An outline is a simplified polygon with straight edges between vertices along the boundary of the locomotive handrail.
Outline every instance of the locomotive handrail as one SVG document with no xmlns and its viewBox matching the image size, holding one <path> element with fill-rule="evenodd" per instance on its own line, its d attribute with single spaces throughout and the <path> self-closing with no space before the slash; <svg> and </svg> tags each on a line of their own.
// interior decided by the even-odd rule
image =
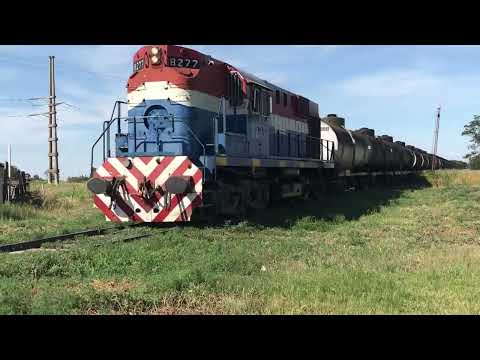
<svg viewBox="0 0 480 360">
<path fill-rule="evenodd" d="M 105 139 L 104 137 L 106 132 L 109 131 L 111 124 L 116 120 L 118 120 L 118 133 L 122 132 L 121 131 L 120 122 L 121 115 L 121 111 L 120 104 L 127 104 L 129 103 L 123 101 L 117 100 L 114 105 L 110 119 L 108 123 L 107 127 L 105 127 L 106 120 L 104 123 L 103 128 L 104 128 L 102 133 L 94 143 L 92 146 L 91 151 L 91 177 L 93 174 L 93 165 L 94 151 L 95 147 L 102 138 L 103 138 L 103 161 L 105 161 Z M 117 110 L 117 118 L 113 118 L 115 111 L 116 108 Z M 108 138 L 108 146 L 110 146 L 110 141 Z M 110 151 L 108 151 L 108 154 L 110 154 Z"/>
<path fill-rule="evenodd" d="M 126 104 L 126 102 L 121 101 L 117 101 L 112 111 L 111 117 L 109 121 L 105 121 L 103 125 L 103 131 L 93 145 L 91 151 L 91 172 L 93 176 L 93 156 L 94 150 L 100 139 L 103 139 L 103 161 L 105 161 L 107 157 L 111 157 L 110 134 L 110 126 L 117 121 L 117 134 L 121 134 L 121 120 L 128 121 L 133 119 L 134 135 L 134 153 L 136 152 L 139 145 L 150 143 L 158 143 L 158 141 L 147 141 L 145 139 L 137 145 L 136 127 L 138 120 L 144 121 L 145 119 L 152 118 L 159 118 L 159 115 L 121 117 L 120 108 L 120 104 Z M 200 140 L 195 132 L 191 128 L 184 119 L 179 118 L 173 115 L 169 115 L 167 116 L 163 116 L 164 120 L 170 120 L 174 129 L 175 123 L 183 123 L 187 131 L 200 146 L 202 150 L 203 166 L 202 165 L 203 180 L 204 182 L 205 176 L 206 146 L 214 146 L 216 149 L 217 139 L 214 139 L 214 144 L 205 144 Z M 320 153 L 320 160 L 329 162 L 333 161 L 334 149 L 334 145 L 333 141 L 306 135 L 305 139 L 316 140 L 321 144 Z M 311 155 L 315 155 L 310 148 L 306 151 Z M 114 113 L 117 108 L 118 116 L 114 118 Z M 315 147 L 319 145 L 311 144 L 311 143 L 307 146 Z M 168 143 L 181 142 L 181 140 L 177 141 L 168 141 Z M 326 160 L 323 155 L 326 149 Z M 105 139 L 105 135 L 107 135 L 107 139 Z M 310 158 L 314 159 L 317 157 L 312 157 Z"/>
<path fill-rule="evenodd" d="M 312 136 L 304 134 L 304 138 L 301 140 L 305 142 L 306 152 L 305 158 L 315 160 L 319 160 L 331 162 L 333 161 L 334 149 L 334 142 L 330 140 L 323 139 L 319 137 Z M 276 136 L 277 133 L 284 135 L 291 133 L 291 131 L 271 128 L 269 134 Z M 326 151 L 326 160 L 324 157 L 324 148 Z M 298 133 L 295 134 L 298 135 Z"/>
<path fill-rule="evenodd" d="M 117 118 L 115 118 L 107 122 L 108 121 L 105 121 L 103 126 L 104 130 L 94 143 L 91 149 L 91 172 L 93 172 L 93 155 L 94 149 L 97 144 L 100 140 L 101 139 L 103 139 L 104 148 L 103 149 L 103 161 L 105 161 L 105 138 L 104 136 L 107 131 L 109 131 L 110 127 Z M 109 147 L 110 143 L 109 139 L 108 138 L 107 141 Z M 110 154 L 110 150 L 108 150 L 108 154 Z M 107 123 L 107 126 L 104 125 Z"/>
<path fill-rule="evenodd" d="M 102 138 L 104 143 L 103 159 L 105 162 L 105 151 L 109 157 L 110 155 L 110 140 L 111 139 L 107 138 L 105 148 L 105 134 L 109 135 L 109 131 L 112 124 L 117 120 L 119 125 L 121 120 L 127 121 L 133 119 L 134 129 L 134 137 L 135 143 L 137 139 L 136 134 L 136 125 L 139 120 L 143 120 L 147 118 L 158 118 L 158 116 L 147 116 L 119 117 L 113 118 L 113 110 L 111 121 L 105 121 L 103 127 L 103 131 L 92 146 L 91 157 L 91 169 L 93 169 L 93 152 L 95 147 Z M 202 149 L 203 159 L 205 162 L 206 152 L 205 144 L 203 144 L 195 133 L 187 123 L 183 120 L 178 119 L 173 116 L 165 116 L 164 118 L 172 121 L 172 126 L 175 123 L 183 123 L 187 130 L 192 136 Z M 136 145 L 135 152 L 138 147 Z M 141 144 L 145 143 L 145 141 L 140 143 Z M 124 103 L 123 101 L 118 103 Z"/>
<path fill-rule="evenodd" d="M 320 139 L 321 141 L 322 147 L 327 149 L 327 161 L 333 161 L 334 149 L 334 143 L 333 141 L 324 139 Z M 329 145 L 330 144 L 332 145 L 331 149 Z M 326 142 L 326 146 L 325 144 Z"/>
</svg>

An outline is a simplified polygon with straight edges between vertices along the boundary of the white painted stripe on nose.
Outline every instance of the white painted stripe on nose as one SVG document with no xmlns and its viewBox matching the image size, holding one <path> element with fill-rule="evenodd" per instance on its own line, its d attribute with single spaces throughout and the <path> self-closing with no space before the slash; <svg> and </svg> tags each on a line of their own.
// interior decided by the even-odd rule
<svg viewBox="0 0 480 360">
<path fill-rule="evenodd" d="M 104 177 L 111 177 L 111 176 L 106 169 L 102 166 L 100 168 L 96 170 L 96 172 L 99 176 Z"/>
</svg>

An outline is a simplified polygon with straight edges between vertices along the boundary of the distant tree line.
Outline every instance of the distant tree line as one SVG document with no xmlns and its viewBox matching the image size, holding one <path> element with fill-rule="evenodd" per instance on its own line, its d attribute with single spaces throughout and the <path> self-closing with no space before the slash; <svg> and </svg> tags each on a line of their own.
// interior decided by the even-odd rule
<svg viewBox="0 0 480 360">
<path fill-rule="evenodd" d="M 68 177 L 66 180 L 66 182 L 71 183 L 86 182 L 89 178 L 88 176 L 84 175 L 79 175 L 81 176 L 76 176 Z M 47 178 L 43 178 L 36 174 L 32 176 L 31 177 L 32 180 L 43 181 L 47 181 L 48 176 L 45 177 Z M 48 175 L 48 171 L 44 172 Z"/>
<path fill-rule="evenodd" d="M 89 177 L 85 175 L 80 175 L 82 176 L 70 177 L 67 178 L 67 182 L 72 183 L 82 182 L 86 182 L 89 178 Z"/>
<path fill-rule="evenodd" d="M 469 160 L 469 167 L 472 169 L 480 169 L 480 115 L 475 115 L 473 120 L 469 123 L 464 126 L 464 130 L 461 135 L 470 137 L 470 143 L 469 147 L 470 153 L 466 154 L 464 158 Z"/>
</svg>

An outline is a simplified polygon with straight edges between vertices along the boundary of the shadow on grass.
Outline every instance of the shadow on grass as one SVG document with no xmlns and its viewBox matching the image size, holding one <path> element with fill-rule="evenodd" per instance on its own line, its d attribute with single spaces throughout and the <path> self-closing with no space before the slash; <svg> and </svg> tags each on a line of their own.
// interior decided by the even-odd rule
<svg viewBox="0 0 480 360">
<path fill-rule="evenodd" d="M 291 200 L 272 204 L 270 208 L 260 212 L 253 212 L 247 215 L 246 220 L 253 225 L 260 225 L 266 227 L 278 227 L 289 228 L 295 224 L 299 219 L 309 218 L 313 221 L 322 220 L 327 222 L 340 221 L 344 220 L 349 221 L 356 220 L 362 216 L 371 213 L 379 211 L 382 206 L 386 206 L 393 200 L 400 197 L 404 189 L 396 188 L 376 188 L 374 189 L 355 191 L 351 191 L 335 194 L 327 194 L 317 200 Z"/>
<path fill-rule="evenodd" d="M 276 227 L 289 228 L 299 220 L 308 217 L 313 220 L 334 221 L 340 219 L 350 221 L 355 220 L 367 214 L 379 211 L 381 207 L 386 206 L 393 200 L 397 199 L 407 190 L 431 187 L 431 183 L 423 176 L 419 175 L 412 178 L 407 182 L 402 182 L 398 180 L 392 184 L 378 184 L 370 189 L 336 192 L 329 192 L 317 200 L 305 200 L 301 199 L 285 200 L 272 203 L 268 209 L 257 211 L 248 211 L 246 216 L 230 219 L 219 218 L 206 222 L 185 223 L 180 226 L 202 227 L 207 225 L 213 227 L 222 227 L 228 224 L 235 225 L 245 221 L 254 226 L 267 227 Z M 179 226 L 175 224 L 166 226 Z"/>
<path fill-rule="evenodd" d="M 424 177 L 420 175 L 409 179 L 408 182 L 397 180 L 396 183 L 386 185 L 380 183 L 370 189 L 354 191 L 329 192 L 317 200 L 305 200 L 301 199 L 285 200 L 272 203 L 268 209 L 257 211 L 248 211 L 245 216 L 233 218 L 212 218 L 207 221 L 196 221 L 181 223 L 140 223 L 136 226 L 148 228 L 149 227 L 158 229 L 187 228 L 202 228 L 207 227 L 220 228 L 231 225 L 238 225 L 245 222 L 250 226 L 259 227 L 279 227 L 287 229 L 293 227 L 300 219 L 309 218 L 314 221 L 320 220 L 325 222 L 346 221 L 353 221 L 364 215 L 379 211 L 383 206 L 387 206 L 391 201 L 400 197 L 404 191 L 432 186 L 430 182 Z M 41 207 L 43 200 L 41 194 L 32 192 L 30 202 Z"/>
</svg>

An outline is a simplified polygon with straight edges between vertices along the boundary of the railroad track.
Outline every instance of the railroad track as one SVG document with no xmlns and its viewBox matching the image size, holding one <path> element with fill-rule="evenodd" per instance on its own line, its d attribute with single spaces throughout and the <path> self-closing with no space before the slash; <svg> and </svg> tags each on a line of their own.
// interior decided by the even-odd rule
<svg viewBox="0 0 480 360">
<path fill-rule="evenodd" d="M 100 235 L 113 230 L 121 230 L 130 227 L 141 225 L 142 224 L 129 224 L 127 225 L 117 226 L 101 228 L 90 229 L 69 233 L 58 235 L 37 239 L 35 239 L 17 243 L 0 245 L 0 252 L 11 252 L 22 251 L 32 249 L 39 248 L 45 243 L 68 240 L 80 236 L 93 236 Z M 145 234 L 132 236 L 122 240 L 129 241 L 131 240 L 148 236 Z"/>
</svg>

